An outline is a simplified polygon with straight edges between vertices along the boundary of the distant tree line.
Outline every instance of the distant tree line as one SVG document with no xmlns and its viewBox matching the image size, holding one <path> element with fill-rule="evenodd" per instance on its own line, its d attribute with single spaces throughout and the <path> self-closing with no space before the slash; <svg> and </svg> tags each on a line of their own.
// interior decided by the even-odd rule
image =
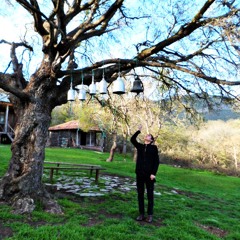
<svg viewBox="0 0 240 240">
<path fill-rule="evenodd" d="M 240 159 L 240 119 L 224 120 L 204 121 L 202 117 L 195 117 L 194 124 L 190 123 L 193 119 L 182 118 L 183 114 L 178 104 L 173 104 L 177 110 L 173 111 L 175 115 L 166 110 L 162 109 L 159 103 L 143 99 L 136 101 L 132 99 L 128 99 L 123 102 L 119 101 L 119 105 L 115 102 L 116 109 L 109 109 L 106 102 L 106 107 L 102 107 L 93 100 L 87 103 L 81 103 L 77 102 L 64 105 L 53 110 L 52 123 L 56 124 L 73 119 L 78 119 L 86 132 L 93 125 L 97 125 L 107 134 L 106 150 L 110 151 L 112 146 L 114 146 L 114 150 L 124 154 L 129 153 L 134 153 L 133 148 L 129 141 L 129 139 L 140 123 L 144 123 L 143 133 L 140 138 L 147 132 L 151 132 L 156 139 L 155 144 L 159 146 L 162 163 L 171 164 L 188 167 L 211 169 L 229 174 L 239 175 Z M 114 156 L 114 151 L 110 157 L 112 162 Z"/>
<path fill-rule="evenodd" d="M 161 137 L 159 140 L 159 145 L 161 146 L 162 154 L 162 161 L 166 163 L 174 164 L 178 166 L 185 166 L 189 167 L 209 169 L 223 173 L 240 176 L 240 127 L 239 129 L 240 119 L 224 121 L 220 120 L 203 122 L 197 127 L 192 125 L 188 126 L 181 124 L 173 126 L 174 125 L 165 126 L 161 132 Z"/>
</svg>

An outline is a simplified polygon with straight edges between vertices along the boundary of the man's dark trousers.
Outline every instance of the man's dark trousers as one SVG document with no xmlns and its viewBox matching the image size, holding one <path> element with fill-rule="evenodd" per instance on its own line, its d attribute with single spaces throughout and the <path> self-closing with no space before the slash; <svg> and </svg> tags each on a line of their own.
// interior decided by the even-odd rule
<svg viewBox="0 0 240 240">
<path fill-rule="evenodd" d="M 154 184 L 155 180 L 151 180 L 150 177 L 151 176 L 141 175 L 137 174 L 137 180 L 136 178 L 137 184 L 138 199 L 139 213 L 143 215 L 145 214 L 144 203 L 144 198 L 145 186 L 146 184 L 147 194 L 148 203 L 148 207 L 147 211 L 148 215 L 153 215 L 154 196 Z"/>
</svg>

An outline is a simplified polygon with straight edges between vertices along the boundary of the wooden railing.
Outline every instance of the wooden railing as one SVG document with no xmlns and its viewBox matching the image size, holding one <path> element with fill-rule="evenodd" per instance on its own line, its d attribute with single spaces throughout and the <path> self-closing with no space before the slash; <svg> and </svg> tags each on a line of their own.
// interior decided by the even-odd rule
<svg viewBox="0 0 240 240">
<path fill-rule="evenodd" d="M 0 134 L 6 134 L 11 141 L 13 141 L 14 135 L 14 129 L 10 126 L 9 122 L 6 127 L 2 125 L 0 125 Z"/>
</svg>

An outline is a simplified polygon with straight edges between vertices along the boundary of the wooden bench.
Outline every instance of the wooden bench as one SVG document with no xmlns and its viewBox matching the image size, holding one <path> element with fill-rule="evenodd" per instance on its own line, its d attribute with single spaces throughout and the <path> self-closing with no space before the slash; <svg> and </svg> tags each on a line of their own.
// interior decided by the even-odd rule
<svg viewBox="0 0 240 240">
<path fill-rule="evenodd" d="M 90 173 L 91 177 L 94 170 L 95 172 L 95 182 L 98 183 L 99 175 L 100 170 L 104 170 L 106 169 L 100 166 L 100 165 L 82 164 L 71 163 L 59 162 L 46 162 L 48 161 L 44 162 L 44 169 L 49 169 L 50 171 L 50 182 L 54 181 L 53 180 L 54 170 L 58 175 L 58 171 L 61 170 L 65 171 L 66 170 L 77 171 L 82 170 L 86 170 L 90 171 Z"/>
</svg>

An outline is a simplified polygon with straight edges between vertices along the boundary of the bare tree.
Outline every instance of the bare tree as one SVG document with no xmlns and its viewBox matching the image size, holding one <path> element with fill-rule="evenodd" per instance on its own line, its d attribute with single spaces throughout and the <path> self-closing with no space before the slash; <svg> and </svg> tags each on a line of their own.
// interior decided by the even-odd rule
<svg viewBox="0 0 240 240">
<path fill-rule="evenodd" d="M 234 37 L 239 35 L 239 1 L 229 0 L 207 0 L 200 6 L 201 1 L 197 3 L 185 4 L 181 1 L 150 1 L 136 1 L 136 6 L 124 0 L 92 0 L 86 1 L 74 0 L 70 1 L 64 0 L 39 1 L 35 0 L 11 0 L 12 5 L 22 7 L 32 18 L 35 31 L 42 41 L 42 57 L 35 71 L 31 73 L 29 78 L 24 76 L 24 66 L 23 58 L 16 53 L 21 49 L 33 51 L 29 37 L 19 43 L 14 43 L 1 40 L 1 44 L 7 44 L 11 46 L 11 61 L 12 73 L 4 72 L 0 73 L 0 88 L 8 92 L 16 114 L 18 118 L 15 130 L 15 137 L 11 148 L 12 154 L 8 169 L 0 183 L 0 198 L 13 204 L 17 212 L 29 212 L 33 210 L 37 200 L 42 201 L 46 210 L 50 212 L 61 213 L 61 209 L 58 205 L 47 193 L 42 182 L 42 177 L 45 147 L 52 109 L 56 106 L 67 102 L 67 92 L 72 82 L 74 88 L 84 80 L 84 84 L 90 85 L 93 69 L 96 81 L 100 81 L 104 73 L 109 84 L 118 77 L 119 67 L 122 74 L 126 74 L 135 69 L 147 69 L 154 74 L 160 75 L 159 81 L 176 86 L 174 90 L 188 93 L 195 92 L 199 93 L 214 89 L 224 95 L 235 95 L 226 87 L 239 85 L 240 81 L 237 82 L 239 62 L 239 37 Z M 135 53 L 127 50 L 125 58 L 104 58 L 103 52 L 97 46 L 109 45 L 108 40 L 120 38 L 125 30 L 126 43 L 132 42 L 135 47 Z M 140 40 L 135 37 L 138 31 L 143 31 L 146 37 Z M 82 57 L 81 68 L 77 66 L 76 55 Z M 227 24 L 231 24 L 231 31 L 226 35 Z M 122 48 L 120 39 L 120 45 L 115 45 L 114 49 Z M 110 38 L 103 38 L 104 44 L 100 41 L 104 35 Z M 164 82 L 165 77 L 170 81 Z"/>
</svg>

